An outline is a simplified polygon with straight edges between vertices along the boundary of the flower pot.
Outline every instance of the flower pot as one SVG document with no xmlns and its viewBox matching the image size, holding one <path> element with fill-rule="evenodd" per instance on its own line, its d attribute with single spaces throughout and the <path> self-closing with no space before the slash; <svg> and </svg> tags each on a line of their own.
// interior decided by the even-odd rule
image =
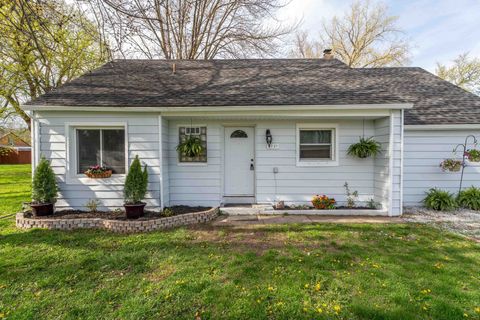
<svg viewBox="0 0 480 320">
<path fill-rule="evenodd" d="M 39 204 L 35 204 L 31 203 L 30 206 L 32 208 L 32 212 L 33 216 L 46 216 L 53 215 L 54 211 L 54 207 L 53 203 Z"/>
<path fill-rule="evenodd" d="M 124 206 L 126 214 L 127 219 L 137 219 L 143 216 L 144 214 L 144 208 L 146 205 L 146 203 L 139 203 L 137 204 L 124 204 Z"/>
<path fill-rule="evenodd" d="M 275 206 L 275 209 L 280 210 L 281 210 L 285 209 L 285 205 L 284 201 L 279 201 L 275 204 L 274 208 Z"/>
<path fill-rule="evenodd" d="M 103 172 L 97 173 L 95 173 L 85 172 L 85 176 L 86 175 L 90 178 L 99 179 L 103 178 L 107 178 L 111 177 L 112 173 L 112 170 L 108 170 Z"/>
</svg>

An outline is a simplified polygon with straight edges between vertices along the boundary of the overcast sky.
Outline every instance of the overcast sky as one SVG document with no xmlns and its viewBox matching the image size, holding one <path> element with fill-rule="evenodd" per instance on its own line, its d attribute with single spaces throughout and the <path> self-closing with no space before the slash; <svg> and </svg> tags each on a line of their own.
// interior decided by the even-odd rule
<svg viewBox="0 0 480 320">
<path fill-rule="evenodd" d="M 434 71 L 436 61 L 447 63 L 461 53 L 469 52 L 473 55 L 480 56 L 480 0 L 386 0 L 391 15 L 399 17 L 398 25 L 405 31 L 412 46 L 411 65 L 423 67 L 430 71 Z M 307 30 L 313 35 L 318 34 L 322 19 L 327 19 L 342 13 L 350 4 L 350 0 L 294 0 L 278 14 L 282 20 L 293 21 L 304 19 L 302 28 Z"/>
</svg>

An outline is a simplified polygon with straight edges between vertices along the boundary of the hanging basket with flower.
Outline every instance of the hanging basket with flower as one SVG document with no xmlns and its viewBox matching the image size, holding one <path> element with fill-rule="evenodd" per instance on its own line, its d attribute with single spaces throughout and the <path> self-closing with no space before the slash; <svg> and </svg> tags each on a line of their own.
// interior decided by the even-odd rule
<svg viewBox="0 0 480 320">
<path fill-rule="evenodd" d="M 440 163 L 440 167 L 443 171 L 456 172 L 460 171 L 462 167 L 462 161 L 453 159 L 446 159 Z"/>
<path fill-rule="evenodd" d="M 107 178 L 111 177 L 112 173 L 112 170 L 106 168 L 105 166 L 96 165 L 94 166 L 90 166 L 88 170 L 84 172 L 86 176 L 87 176 L 90 178 Z"/>
<path fill-rule="evenodd" d="M 315 195 L 312 199 L 311 203 L 316 209 L 325 210 L 331 209 L 335 209 L 335 206 L 336 202 L 334 198 L 329 198 L 328 196 L 324 195 Z"/>
<path fill-rule="evenodd" d="M 467 157 L 470 162 L 480 162 L 480 150 L 475 149 L 472 149 L 465 151 L 465 157 Z"/>
</svg>

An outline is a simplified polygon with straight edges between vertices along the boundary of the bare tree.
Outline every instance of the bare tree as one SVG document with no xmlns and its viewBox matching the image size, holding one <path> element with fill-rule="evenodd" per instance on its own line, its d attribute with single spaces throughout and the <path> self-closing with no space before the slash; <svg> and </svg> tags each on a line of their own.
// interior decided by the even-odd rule
<svg viewBox="0 0 480 320">
<path fill-rule="evenodd" d="M 480 96 L 480 58 L 470 58 L 468 53 L 463 53 L 453 60 L 453 64 L 449 67 L 446 66 L 437 62 L 436 74 L 441 78 L 461 87 L 466 90 L 476 94 Z"/>
<path fill-rule="evenodd" d="M 281 0 L 89 0 L 89 9 L 113 44 L 109 47 L 118 55 L 124 57 L 136 57 L 178 59 L 210 59 L 216 57 L 239 57 L 273 55 L 282 37 L 288 34 L 293 30 L 294 26 L 285 26 L 275 18 L 276 11 L 288 4 Z"/>
<path fill-rule="evenodd" d="M 349 9 L 340 17 L 335 16 L 329 21 L 324 21 L 322 25 L 320 35 L 317 40 L 309 40 L 306 33 L 299 33 L 291 55 L 308 58 L 319 58 L 322 52 L 321 48 L 327 48 L 332 49 L 336 57 L 351 67 L 374 67 L 404 65 L 408 60 L 409 47 L 403 36 L 403 32 L 396 26 L 397 18 L 389 15 L 387 6 L 382 3 L 373 4 L 368 0 L 352 2 Z"/>
</svg>

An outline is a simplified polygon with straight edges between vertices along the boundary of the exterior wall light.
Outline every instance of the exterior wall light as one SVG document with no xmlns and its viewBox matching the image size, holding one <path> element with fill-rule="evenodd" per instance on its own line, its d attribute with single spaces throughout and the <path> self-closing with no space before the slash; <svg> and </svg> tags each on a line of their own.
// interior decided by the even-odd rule
<svg viewBox="0 0 480 320">
<path fill-rule="evenodd" d="M 267 128 L 266 133 L 266 142 L 269 148 L 271 146 L 273 139 L 272 135 L 269 128 L 268 130 Z"/>
</svg>

